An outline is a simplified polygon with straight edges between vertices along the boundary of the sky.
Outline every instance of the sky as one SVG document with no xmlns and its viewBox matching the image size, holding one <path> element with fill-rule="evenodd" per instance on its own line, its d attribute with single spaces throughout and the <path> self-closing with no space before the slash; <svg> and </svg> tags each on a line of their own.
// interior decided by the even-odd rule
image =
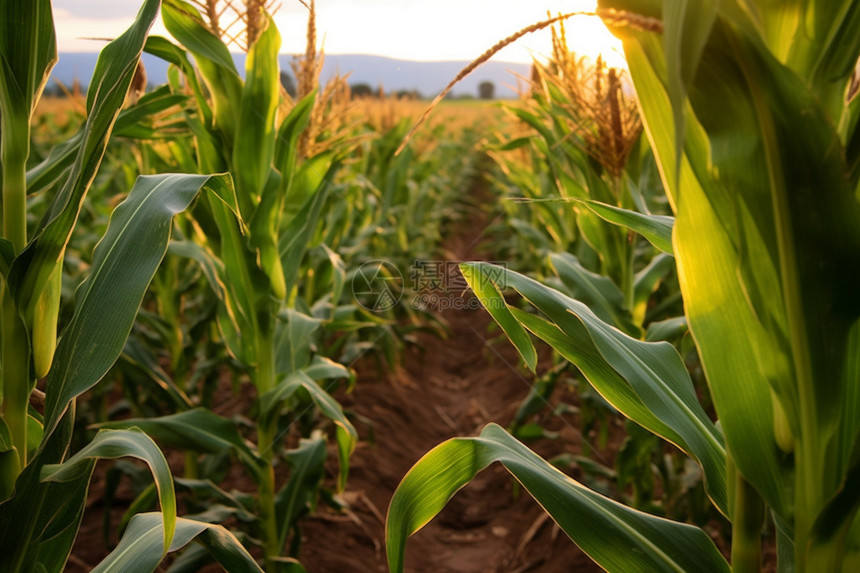
<svg viewBox="0 0 860 573">
<path fill-rule="evenodd" d="M 526 26 L 546 18 L 547 10 L 553 13 L 595 9 L 595 0 L 317 0 L 317 29 L 321 47 L 329 54 L 372 54 L 407 60 L 430 61 L 472 60 L 498 41 Z M 52 0 L 59 52 L 98 52 L 104 43 L 85 39 L 89 37 L 115 37 L 131 23 L 140 5 L 140 0 Z M 596 17 L 579 16 L 566 23 L 568 43 L 574 51 L 594 57 L 600 52 L 611 65 L 619 65 L 623 59 L 620 46 Z M 282 53 L 304 53 L 308 10 L 297 0 L 283 0 L 275 19 L 282 36 Z M 527 63 L 551 51 L 550 34 L 546 31 L 531 34 L 499 53 L 495 60 Z M 160 19 L 153 29 L 153 33 L 167 35 Z"/>
</svg>

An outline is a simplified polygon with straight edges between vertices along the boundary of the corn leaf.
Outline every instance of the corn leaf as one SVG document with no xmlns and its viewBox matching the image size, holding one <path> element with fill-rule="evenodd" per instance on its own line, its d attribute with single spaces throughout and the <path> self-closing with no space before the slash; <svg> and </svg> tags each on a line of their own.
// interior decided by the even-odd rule
<svg viewBox="0 0 860 573">
<path fill-rule="evenodd" d="M 135 104 L 124 109 L 118 114 L 111 136 L 127 136 L 153 139 L 157 137 L 170 137 L 143 127 L 140 122 L 166 110 L 175 105 L 185 102 L 187 98 L 184 94 L 172 94 L 166 85 L 141 96 Z M 52 148 L 50 153 L 42 162 L 28 170 L 26 176 L 28 194 L 33 194 L 44 190 L 60 182 L 74 163 L 79 152 L 81 143 L 87 131 L 86 123 L 74 136 Z"/>
<path fill-rule="evenodd" d="M 589 209 L 604 220 L 614 224 L 623 226 L 639 233 L 658 249 L 669 255 L 673 255 L 672 242 L 672 229 L 674 222 L 674 217 L 655 215 L 648 215 L 624 209 L 596 201 L 588 200 L 583 202 Z"/>
<path fill-rule="evenodd" d="M 664 343 L 646 343 L 626 335 L 597 318 L 585 305 L 535 281 L 512 271 L 484 263 L 465 264 L 467 281 L 472 285 L 476 275 L 486 280 L 493 275 L 518 292 L 543 313 L 553 324 L 510 308 L 500 296 L 481 300 L 490 313 L 524 325 L 555 348 L 578 367 L 605 398 L 629 418 L 671 442 L 698 460 L 704 470 L 707 491 L 719 510 L 728 515 L 725 454 L 722 436 L 700 406 L 688 373 L 681 358 L 671 345 Z"/>
<path fill-rule="evenodd" d="M 193 408 L 194 404 L 183 388 L 176 384 L 172 377 L 162 368 L 155 350 L 145 344 L 143 340 L 130 336 L 127 340 L 122 352 L 122 359 L 145 375 L 159 387 L 171 400 L 173 407 L 181 410 Z"/>
<path fill-rule="evenodd" d="M 318 95 L 316 89 L 295 104 L 279 127 L 275 144 L 274 164 L 283 177 L 283 193 L 289 188 L 296 168 L 298 145 L 299 138 L 306 128 L 308 124 Z"/>
<path fill-rule="evenodd" d="M 0 479 L 0 483 L 8 483 L 13 484 L 17 476 L 20 472 L 20 464 L 16 449 L 13 444 L 10 432 L 4 420 L 0 418 L 0 475 L 5 477 Z M 11 489 L 8 491 L 0 491 L 0 503 L 4 502 L 13 494 Z"/>
<path fill-rule="evenodd" d="M 568 253 L 555 253 L 550 255 L 550 260 L 554 269 L 566 287 L 570 288 L 574 297 L 586 304 L 601 320 L 632 336 L 639 337 L 640 330 L 632 321 L 630 310 L 625 305 L 624 296 L 616 284 L 608 277 L 594 273 L 584 268 L 576 257 Z"/>
<path fill-rule="evenodd" d="M 288 533 L 302 515 L 313 508 L 317 495 L 317 491 L 323 479 L 325 461 L 327 457 L 326 440 L 321 437 L 301 440 L 298 448 L 288 451 L 285 457 L 291 469 L 290 478 L 281 490 L 276 494 L 275 507 L 279 529 L 279 548 L 284 546 Z"/>
<path fill-rule="evenodd" d="M 66 454 L 74 425 L 73 415 L 65 415 L 53 433 L 46 436 L 41 448 L 20 474 L 15 484 L 15 490 L 12 498 L 0 504 L 0 554 L 4 556 L 0 561 L 0 573 L 19 573 L 25 564 L 33 564 L 34 568 L 41 567 L 50 573 L 62 571 L 74 543 L 84 510 L 91 472 L 96 462 L 91 460 L 88 471 L 81 471 L 78 479 L 64 483 L 42 482 L 39 474 L 46 463 L 62 460 Z"/>
<path fill-rule="evenodd" d="M 265 132 L 269 142 L 264 145 L 267 155 L 266 173 L 268 177 L 256 192 L 260 195 L 258 204 L 249 223 L 250 231 L 250 243 L 258 252 L 259 264 L 269 277 L 276 297 L 282 299 L 286 296 L 287 279 L 279 252 L 279 241 L 285 200 L 297 170 L 296 161 L 297 140 L 309 122 L 316 95 L 315 91 L 296 104 L 282 124 L 275 139 L 275 134 L 270 132 L 274 127 L 275 117 L 271 117 Z M 238 157 L 238 148 L 234 155 L 234 165 L 238 167 L 243 159 Z M 271 169 L 273 159 L 278 172 Z M 277 61 L 277 53 L 270 56 Z M 249 142 L 247 149 L 254 149 Z M 279 81 L 276 73 L 276 86 Z"/>
<path fill-rule="evenodd" d="M 209 30 L 194 6 L 182 0 L 165 0 L 162 10 L 162 18 L 166 28 L 193 56 L 212 98 L 212 105 L 214 128 L 219 131 L 228 150 L 232 150 L 234 146 L 234 138 L 237 132 L 240 105 L 242 100 L 242 82 L 231 56 L 225 44 Z M 250 209 L 243 205 L 243 214 L 248 213 Z"/>
<path fill-rule="evenodd" d="M 178 67 L 183 73 L 194 96 L 198 108 L 206 124 L 210 125 L 212 121 L 212 112 L 200 87 L 197 75 L 188 57 L 187 52 L 164 37 L 151 35 L 147 39 L 144 49 L 145 52 L 158 57 Z"/>
<path fill-rule="evenodd" d="M 774 392 L 795 437 L 800 436 L 801 424 L 811 433 L 804 437 L 813 458 L 797 461 L 822 466 L 813 456 L 821 455 L 832 425 L 846 419 L 836 413 L 843 406 L 842 373 L 848 329 L 860 311 L 848 270 L 860 262 L 857 202 L 848 186 L 837 133 L 807 85 L 760 49 L 759 38 L 743 35 L 749 29 L 717 24 L 697 78 L 720 77 L 720 81 L 697 87 L 692 93 L 680 187 L 666 181 L 676 207 L 675 241 L 683 246 L 683 257 L 677 248 L 682 289 L 691 329 L 698 342 L 721 422 L 740 469 L 776 510 L 784 514 L 793 502 L 786 498 L 791 473 L 773 445 L 775 417 L 770 394 Z M 675 142 L 656 126 L 666 124 L 665 80 L 650 40 L 642 39 L 626 45 L 633 76 L 660 164 L 666 171 L 666 156 L 675 151 Z M 834 493 L 835 475 L 808 485 L 820 503 Z M 722 118 L 734 117 L 728 126 Z"/>
<path fill-rule="evenodd" d="M 161 562 L 160 545 L 165 527 L 161 513 L 137 514 L 131 521 L 118 546 L 92 572 L 99 573 L 125 571 L 139 573 L 152 573 Z M 249 572 L 261 572 L 263 571 L 233 534 L 221 526 L 178 517 L 175 524 L 176 528 L 169 551 L 179 551 L 194 539 L 204 545 L 216 560 L 225 570 L 238 573 Z"/>
<path fill-rule="evenodd" d="M 537 354 L 533 344 L 528 334 L 518 321 L 511 315 L 497 284 L 505 285 L 501 276 L 495 273 L 489 275 L 476 266 L 463 263 L 460 268 L 462 274 L 472 290 L 493 318 L 499 325 L 517 349 L 526 366 L 535 373 L 537 362 Z"/>
<path fill-rule="evenodd" d="M 227 204 L 235 205 L 231 181 L 225 176 L 165 175 L 139 178 L 126 199 L 113 213 L 108 229 L 94 251 L 92 268 L 88 277 L 76 294 L 75 313 L 58 344 L 54 364 L 47 378 L 45 434 L 51 432 L 62 414 L 73 399 L 97 383 L 120 355 L 145 292 L 167 249 L 173 216 L 187 208 L 201 189 L 208 189 Z"/>
<path fill-rule="evenodd" d="M 636 273 L 634 277 L 634 308 L 632 309 L 634 320 L 640 317 L 644 317 L 646 313 L 649 300 L 651 296 L 661 283 L 675 268 L 675 261 L 673 257 L 664 253 L 660 253 L 646 266 Z"/>
<path fill-rule="evenodd" d="M 160 0 L 146 0 L 132 26 L 101 51 L 87 94 L 87 120 L 83 129 L 81 143 L 71 170 L 62 188 L 55 195 L 32 240 L 14 262 L 10 274 L 9 284 L 20 309 L 31 309 L 44 290 L 65 249 L 87 191 L 102 160 L 112 128 L 121 109 L 137 66 L 147 34 L 157 14 Z"/>
<path fill-rule="evenodd" d="M 279 102 L 280 78 L 279 73 L 278 56 L 281 40 L 277 28 L 267 14 L 262 23 L 262 33 L 249 50 L 246 59 L 246 75 L 240 102 L 238 130 L 235 136 L 232 164 L 236 179 L 237 193 L 250 195 L 258 201 L 271 170 L 275 147 L 276 114 Z M 249 220 L 252 213 L 242 213 Z"/>
<path fill-rule="evenodd" d="M 201 453 L 216 453 L 229 449 L 234 451 L 256 480 L 259 480 L 259 462 L 240 434 L 234 423 L 204 408 L 197 408 L 157 418 L 141 418 L 102 423 L 96 426 L 100 429 L 128 429 L 137 427 L 164 445 Z"/>
<path fill-rule="evenodd" d="M 322 320 L 288 308 L 281 311 L 278 316 L 279 320 L 277 325 L 275 342 L 276 352 L 276 370 L 278 374 L 285 375 L 301 370 L 309 366 L 312 359 L 314 347 L 314 335 L 323 324 Z"/>
<path fill-rule="evenodd" d="M 852 368 L 860 306 L 852 270 L 860 266 L 860 221 L 855 164 L 846 164 L 856 127 L 856 108 L 842 100 L 860 49 L 857 37 L 845 35 L 860 17 L 858 2 L 838 1 L 830 3 L 800 2 L 722 4 L 699 59 L 697 74 L 685 80 L 689 95 L 681 102 L 672 95 L 680 73 L 666 62 L 671 58 L 651 32 L 624 31 L 625 49 L 647 129 L 676 215 L 674 245 L 688 322 L 698 347 L 728 446 L 743 477 L 754 485 L 793 537 L 798 569 L 823 570 L 841 565 L 840 544 L 831 541 L 851 530 L 858 501 L 845 480 L 856 472 L 853 456 L 860 398 Z M 665 2 L 663 18 L 667 28 L 678 26 L 678 14 Z M 829 522 L 826 531 L 815 525 L 823 514 Z M 625 2 L 602 2 L 606 7 L 621 8 Z"/>
<path fill-rule="evenodd" d="M 393 573 L 403 572 L 405 541 L 440 512 L 455 493 L 473 479 L 476 474 L 494 462 L 500 462 L 550 514 L 566 534 L 599 565 L 610 572 L 659 571 L 684 572 L 688 571 L 729 572 L 729 566 L 706 534 L 698 528 L 649 515 L 629 508 L 592 491 L 568 477 L 513 438 L 499 426 L 490 423 L 476 438 L 455 438 L 442 443 L 422 457 L 404 478 L 392 497 L 386 524 L 386 542 L 389 567 Z"/>
<path fill-rule="evenodd" d="M 3 0 L 0 4 L 0 117 L 2 117 L 4 130 L 12 131 L 11 137 L 16 137 L 19 128 L 26 129 L 44 86 L 57 59 L 56 40 L 50 0 L 34 0 L 26 2 Z M 25 153 L 29 148 L 26 144 L 19 148 Z"/>
<path fill-rule="evenodd" d="M 338 480 L 338 488 L 343 490 L 349 467 L 349 459 L 354 449 L 358 439 L 358 434 L 354 427 L 344 414 L 339 403 L 303 370 L 285 376 L 272 390 L 263 394 L 260 398 L 261 407 L 259 424 L 269 426 L 279 414 L 285 402 L 291 398 L 299 389 L 304 389 L 323 414 L 335 423 L 336 428 L 340 470 Z M 340 377 L 340 372 L 335 374 Z"/>
<path fill-rule="evenodd" d="M 40 472 L 42 481 L 64 482 L 77 480 L 92 473 L 92 459 L 113 459 L 121 457 L 135 457 L 145 462 L 149 467 L 155 482 L 161 507 L 161 513 L 164 517 L 162 532 L 162 549 L 159 553 L 163 556 L 171 545 L 174 533 L 176 520 L 176 501 L 171 470 L 162 452 L 152 440 L 138 428 L 128 430 L 106 430 L 101 432 L 88 444 L 76 454 L 61 464 L 45 465 Z"/>
<path fill-rule="evenodd" d="M 326 153 L 307 160 L 303 163 L 297 173 L 286 198 L 284 226 L 281 232 L 278 245 L 287 289 L 292 289 L 297 279 L 302 260 L 319 222 L 322 210 L 332 189 L 331 180 L 340 163 L 332 154 Z"/>
</svg>

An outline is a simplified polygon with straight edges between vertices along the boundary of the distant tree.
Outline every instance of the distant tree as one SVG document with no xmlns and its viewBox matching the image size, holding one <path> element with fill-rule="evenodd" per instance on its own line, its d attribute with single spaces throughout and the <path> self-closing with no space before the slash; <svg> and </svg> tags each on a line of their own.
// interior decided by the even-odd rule
<svg viewBox="0 0 860 573">
<path fill-rule="evenodd" d="M 67 94 L 60 86 L 56 81 L 50 81 L 46 86 L 43 92 L 43 96 L 48 97 L 61 98 L 65 98 Z"/>
<path fill-rule="evenodd" d="M 297 93 L 297 90 L 294 78 L 289 72 L 285 71 L 280 71 L 280 78 L 281 84 L 285 90 L 291 97 L 295 97 Z"/>
<path fill-rule="evenodd" d="M 490 100 L 494 99 L 495 95 L 495 86 L 493 82 L 489 81 L 482 81 L 478 87 L 478 91 L 480 99 L 485 100 Z"/>
<path fill-rule="evenodd" d="M 394 96 L 398 99 L 413 100 L 422 100 L 423 98 L 419 91 L 414 89 L 410 90 L 403 89 L 396 92 Z"/>
<path fill-rule="evenodd" d="M 376 92 L 369 84 L 365 83 L 351 84 L 350 87 L 351 93 L 353 98 L 363 98 L 374 97 Z"/>
<path fill-rule="evenodd" d="M 477 99 L 475 95 L 467 92 L 451 91 L 442 99 L 455 101 L 460 100 L 472 100 Z"/>
</svg>

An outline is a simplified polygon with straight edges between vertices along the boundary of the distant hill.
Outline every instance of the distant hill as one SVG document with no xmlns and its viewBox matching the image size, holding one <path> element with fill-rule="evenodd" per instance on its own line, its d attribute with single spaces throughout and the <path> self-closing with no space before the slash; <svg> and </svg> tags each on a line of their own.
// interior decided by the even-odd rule
<svg viewBox="0 0 860 573">
<path fill-rule="evenodd" d="M 349 84 L 366 83 L 375 89 L 381 86 L 389 93 L 404 90 L 416 90 L 425 97 L 435 96 L 469 62 L 420 62 L 395 59 L 377 56 L 348 54 L 334 55 L 326 54 L 322 75 L 324 82 L 338 72 L 343 75 L 349 73 Z M 490 81 L 496 85 L 496 97 L 516 97 L 517 75 L 528 77 L 530 65 L 524 64 L 491 61 L 483 65 L 460 83 L 453 91 L 454 95 L 477 95 L 479 82 Z M 51 76 L 68 86 L 77 78 L 84 87 L 88 84 L 97 59 L 97 53 L 62 53 Z M 161 60 L 145 54 L 143 58 L 149 83 L 160 84 L 166 82 L 167 64 Z M 292 73 L 290 66 L 293 56 L 281 55 L 281 68 Z M 245 54 L 234 54 L 234 60 L 241 73 L 244 69 Z"/>
</svg>

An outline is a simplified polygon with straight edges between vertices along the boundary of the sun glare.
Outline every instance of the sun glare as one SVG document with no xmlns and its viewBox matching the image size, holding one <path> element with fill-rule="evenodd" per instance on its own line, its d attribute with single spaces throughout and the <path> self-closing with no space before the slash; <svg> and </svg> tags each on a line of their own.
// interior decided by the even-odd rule
<svg viewBox="0 0 860 573">
<path fill-rule="evenodd" d="M 467 61 L 475 58 L 495 43 L 520 29 L 547 18 L 547 13 L 554 15 L 576 11 L 593 12 L 596 8 L 596 0 L 495 0 L 491 2 L 483 0 L 407 0 L 371 0 L 365 3 L 342 0 L 317 0 L 317 31 L 326 52 L 331 54 L 346 53 L 380 55 L 398 59 L 424 61 Z M 611 35 L 598 17 L 582 15 L 569 18 L 565 24 L 569 46 L 579 54 L 595 59 L 600 56 L 612 67 L 625 67 L 621 42 Z M 283 39 L 282 51 L 288 53 L 304 52 L 306 13 L 301 3 L 284 3 L 276 17 Z M 498 54 L 494 60 L 528 63 L 534 58 L 545 59 L 552 51 L 551 32 L 547 29 L 524 37 Z"/>
<path fill-rule="evenodd" d="M 424 61 L 470 61 L 499 40 L 528 25 L 546 19 L 548 13 L 553 15 L 578 11 L 593 12 L 596 8 L 596 0 L 377 0 L 317 0 L 317 39 L 328 54 L 370 54 L 398 59 Z M 110 11 L 96 10 L 102 4 L 92 0 L 53 0 L 59 21 L 58 42 L 60 51 L 93 51 L 103 44 L 85 38 L 115 37 L 134 17 L 139 0 L 115 0 Z M 565 24 L 568 46 L 577 53 L 595 59 L 600 55 L 609 66 L 626 67 L 620 41 L 611 35 L 598 17 L 582 15 L 569 18 Z M 297 0 L 283 2 L 275 18 L 283 39 L 281 51 L 285 53 L 304 53 L 308 10 Z M 528 63 L 534 58 L 546 59 L 552 51 L 550 30 L 527 35 L 498 54 L 494 60 Z M 153 31 L 158 34 L 166 33 L 159 19 Z"/>
<path fill-rule="evenodd" d="M 599 57 L 611 67 L 622 68 L 627 68 L 621 41 L 610 33 L 599 17 L 595 16 L 576 16 L 566 22 L 565 27 L 567 42 L 570 49 L 577 54 L 583 55 L 595 60 Z"/>
</svg>

